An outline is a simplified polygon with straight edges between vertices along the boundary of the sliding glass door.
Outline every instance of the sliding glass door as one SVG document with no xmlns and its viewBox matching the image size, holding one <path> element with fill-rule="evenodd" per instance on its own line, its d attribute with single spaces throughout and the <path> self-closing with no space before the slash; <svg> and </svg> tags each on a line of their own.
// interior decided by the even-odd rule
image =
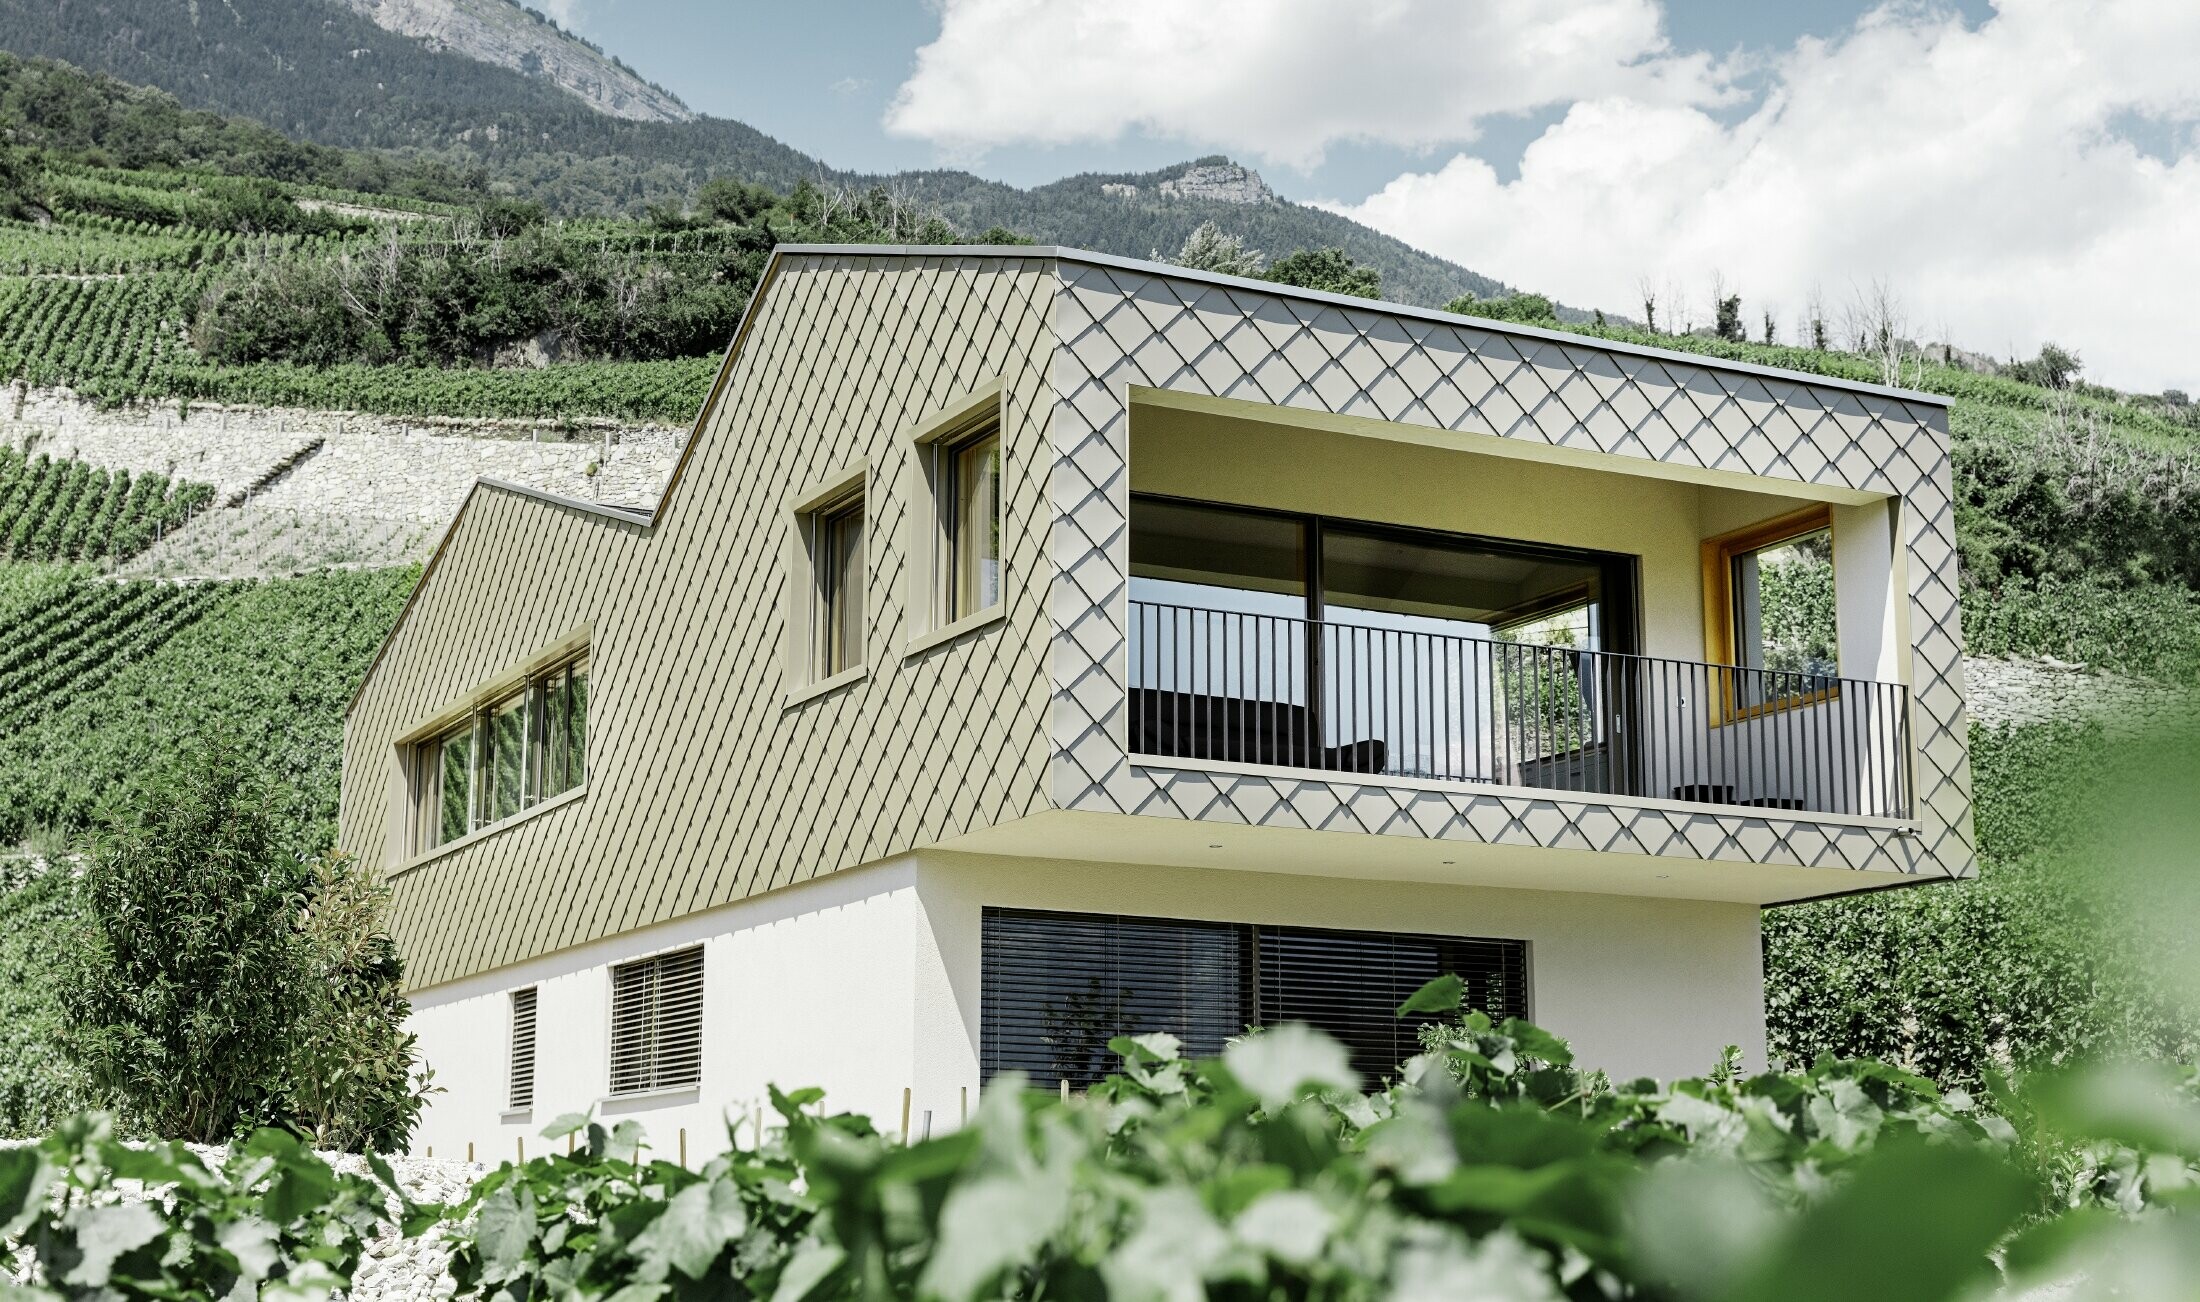
<svg viewBox="0 0 2200 1302">
<path fill-rule="evenodd" d="M 1152 753 L 1475 781 L 1540 784 L 1559 765 L 1573 784 L 1607 790 L 1618 777 L 1611 743 L 1619 701 L 1584 653 L 1633 650 L 1635 565 L 1633 557 L 1140 495 L 1131 501 L 1132 748 Z"/>
</svg>

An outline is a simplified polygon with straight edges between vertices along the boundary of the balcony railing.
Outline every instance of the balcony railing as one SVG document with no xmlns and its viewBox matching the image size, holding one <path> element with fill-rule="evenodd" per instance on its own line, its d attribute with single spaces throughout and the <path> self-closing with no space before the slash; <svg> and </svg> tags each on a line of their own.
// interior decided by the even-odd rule
<svg viewBox="0 0 2200 1302">
<path fill-rule="evenodd" d="M 1130 743 L 1133 753 L 1612 795 L 1659 797 L 1712 805 L 1905 818 L 1910 811 L 1908 699 L 1903 685 L 1806 672 L 1758 670 L 1555 646 L 1135 601 L 1130 603 Z"/>
</svg>

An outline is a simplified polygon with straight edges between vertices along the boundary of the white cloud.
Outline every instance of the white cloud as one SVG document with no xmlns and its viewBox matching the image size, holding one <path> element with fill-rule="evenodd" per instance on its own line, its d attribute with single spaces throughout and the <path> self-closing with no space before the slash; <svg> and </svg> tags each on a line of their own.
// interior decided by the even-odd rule
<svg viewBox="0 0 2200 1302">
<path fill-rule="evenodd" d="M 577 31 L 585 20 L 581 0 L 532 0 L 532 5 L 568 31 Z"/>
<path fill-rule="evenodd" d="M 1201 0 L 941 0 L 941 35 L 918 52 L 916 67 L 887 112 L 888 129 L 967 154 L 997 145 L 1107 142 L 1132 131 L 1213 144 L 1291 165 L 1310 166 L 1332 145 L 1353 140 L 1419 147 L 1470 140 L 1481 117 L 1565 103 L 1592 94 L 1620 94 L 1644 104 L 1706 104 L 1723 94 L 1723 79 L 1710 57 L 1674 53 L 1663 35 L 1657 0 Z"/>
<path fill-rule="evenodd" d="M 2082 5 L 2049 0 L 2005 0 L 1977 27 L 1944 13 L 1904 7 L 1876 10 L 1835 41 L 1806 40 L 1770 63 L 1763 100 L 1727 121 L 1693 106 L 1622 91 L 1583 99 L 1529 147 L 1512 182 L 1466 153 L 1431 171 L 1404 175 L 1362 203 L 1329 207 L 1466 265 L 1571 302 L 1631 310 L 1641 279 L 1686 288 L 1703 323 L 1714 272 L 1743 294 L 1749 317 L 1777 302 L 1784 332 L 1815 284 L 1838 304 L 1856 285 L 1885 279 L 1923 330 L 1985 352 L 2028 352 L 2050 337 L 2085 353 L 2094 378 L 2139 388 L 2200 387 L 2188 325 L 2200 282 L 2200 6 L 2185 0 L 2118 0 Z"/>
</svg>

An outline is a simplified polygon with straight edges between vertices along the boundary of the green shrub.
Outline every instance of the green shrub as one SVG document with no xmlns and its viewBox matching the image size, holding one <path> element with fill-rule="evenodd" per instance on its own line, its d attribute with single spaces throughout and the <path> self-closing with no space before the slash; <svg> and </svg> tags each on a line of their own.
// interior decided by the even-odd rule
<svg viewBox="0 0 2200 1302">
<path fill-rule="evenodd" d="M 341 854 L 304 862 L 283 848 L 288 832 L 268 784 L 233 744 L 218 741 L 194 748 L 148 774 L 90 841 L 79 889 L 81 909 L 58 980 L 62 1044 L 93 1097 L 114 1107 L 138 1133 L 210 1144 L 261 1126 L 285 1126 L 328 1146 L 367 1151 L 402 1151 L 422 1105 L 426 1081 L 414 1082 L 414 1038 L 403 1029 L 402 967 L 381 919 L 388 892 L 365 869 Z"/>
<path fill-rule="evenodd" d="M 315 861 L 297 926 L 307 1008 L 284 1037 L 289 1047 L 283 1121 L 322 1148 L 354 1152 L 404 1151 L 430 1088 L 425 1067 L 416 1081 L 416 1037 L 404 1028 L 411 1006 L 402 996 L 402 964 L 384 922 L 390 891 L 375 874 L 348 856 L 334 853 Z"/>
<path fill-rule="evenodd" d="M 2185 728 L 2132 732 L 2095 723 L 1972 730 L 1976 827 L 1985 867 L 1976 879 L 1771 909 L 1764 915 L 1768 1038 L 1773 1054 L 1800 1063 L 1824 1054 L 1881 1057 L 1950 1085 L 1977 1086 L 1995 1070 L 2057 1063 L 2114 1049 L 2179 1060 L 2200 1053 L 2200 1025 L 2181 975 L 2165 969 L 2160 948 L 2141 936 L 2144 914 L 2112 888 L 2134 828 L 2154 819 L 2182 828 L 2189 846 L 2198 810 L 2170 795 L 2135 813 L 2129 795 L 2180 775 L 2200 781 L 2199 740 Z"/>
<path fill-rule="evenodd" d="M 165 1138 L 211 1143 L 281 1120 L 290 1038 L 309 1012 L 305 956 L 293 925 L 309 878 L 305 866 L 281 850 L 277 813 L 264 781 L 230 745 L 215 744 L 154 769 L 91 841 L 82 874 L 83 919 L 60 983 L 65 1020 L 63 1044 L 96 1097 L 117 1107 L 134 1130 Z"/>
</svg>

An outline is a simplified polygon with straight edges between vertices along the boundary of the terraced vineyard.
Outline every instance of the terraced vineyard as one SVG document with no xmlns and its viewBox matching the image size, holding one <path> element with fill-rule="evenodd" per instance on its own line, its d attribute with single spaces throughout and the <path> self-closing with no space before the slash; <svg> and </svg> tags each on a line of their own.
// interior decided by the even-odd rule
<svg viewBox="0 0 2200 1302">
<path fill-rule="evenodd" d="M 143 550 L 162 532 L 176 528 L 212 500 L 214 490 L 208 485 L 188 482 L 174 483 L 159 473 L 112 472 L 75 460 L 26 455 L 12 448 L 0 447 L 0 555 L 15 561 L 91 561 L 128 558 Z"/>
<path fill-rule="evenodd" d="M 236 585 L 209 583 L 180 585 L 151 581 L 118 582 L 82 581 L 64 587 L 50 596 L 10 615 L 10 636 L 0 648 L 0 734 L 11 733 L 112 677 L 116 672 L 160 647 L 174 634 L 216 606 Z"/>
<path fill-rule="evenodd" d="M 106 581 L 80 569 L 0 564 L 0 619 L 12 632 L 0 654 L 0 845 L 44 832 L 67 835 L 95 824 L 102 802 L 128 788 L 135 774 L 191 737 L 226 737 L 247 751 L 287 793 L 299 850 L 324 848 L 333 828 L 344 702 L 417 578 L 417 569 L 339 572 L 294 579 L 188 584 Z"/>
</svg>

